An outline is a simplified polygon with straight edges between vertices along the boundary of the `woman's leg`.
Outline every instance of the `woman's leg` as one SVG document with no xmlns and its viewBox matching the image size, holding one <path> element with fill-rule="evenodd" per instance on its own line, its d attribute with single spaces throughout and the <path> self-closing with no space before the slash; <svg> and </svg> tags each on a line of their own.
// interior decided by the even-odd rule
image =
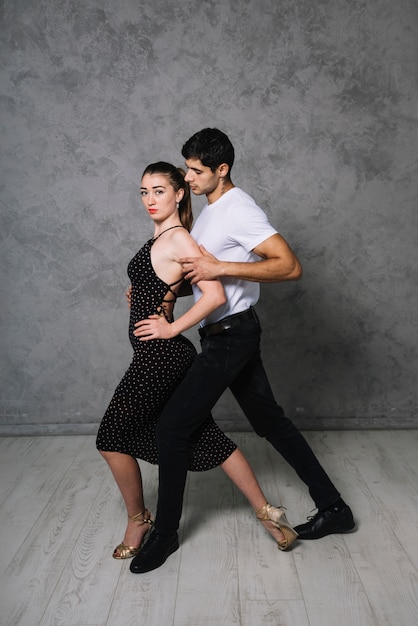
<svg viewBox="0 0 418 626">
<path fill-rule="evenodd" d="M 148 518 L 140 515 L 135 521 L 129 518 L 135 516 L 145 511 L 141 472 L 137 460 L 130 455 L 117 452 L 103 451 L 99 450 L 100 453 L 108 463 L 125 503 L 128 516 L 128 523 L 123 542 L 127 546 L 131 546 L 135 548 L 140 546 L 144 536 L 150 528 L 149 524 L 143 522 Z"/>
<path fill-rule="evenodd" d="M 255 512 L 259 511 L 267 503 L 267 499 L 263 493 L 256 477 L 251 467 L 246 458 L 240 450 L 236 449 L 221 466 L 230 479 L 248 500 Z M 270 521 L 266 520 L 261 522 L 265 527 L 276 540 L 276 541 L 281 542 L 285 540 L 284 534 L 275 526 Z"/>
</svg>

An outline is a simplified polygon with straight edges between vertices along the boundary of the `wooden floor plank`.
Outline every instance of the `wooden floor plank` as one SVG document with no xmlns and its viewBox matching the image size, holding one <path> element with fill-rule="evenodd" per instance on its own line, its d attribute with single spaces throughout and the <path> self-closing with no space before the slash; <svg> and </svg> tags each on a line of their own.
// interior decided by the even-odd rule
<svg viewBox="0 0 418 626">
<path fill-rule="evenodd" d="M 363 452 L 359 452 L 358 437 L 352 433 L 340 438 L 340 446 L 350 458 L 351 467 L 349 469 L 353 484 L 359 487 L 355 491 L 356 507 L 361 515 L 361 522 L 358 532 L 352 535 L 343 536 L 378 622 L 379 626 L 389 626 L 395 623 L 399 626 L 407 626 L 418 623 L 418 571 L 416 565 L 416 549 L 412 543 L 412 548 L 415 558 L 409 558 L 409 543 L 401 541 L 391 502 L 395 501 L 404 518 L 405 525 L 409 516 L 410 522 L 408 534 L 411 538 L 418 511 L 418 506 L 414 509 L 416 498 L 416 483 L 406 476 L 403 482 L 399 473 L 403 463 L 398 455 L 391 455 L 392 432 L 388 431 L 384 436 L 376 437 L 374 433 L 363 434 L 362 440 L 364 444 Z M 409 443 L 405 442 L 406 449 Z"/>
<path fill-rule="evenodd" d="M 418 449 L 417 447 L 414 462 L 408 459 L 409 441 L 405 437 L 405 454 L 393 450 L 394 439 L 391 431 L 385 431 L 385 437 L 382 433 L 350 431 L 338 446 L 353 463 L 361 464 L 363 478 L 373 492 L 374 497 L 378 499 L 384 507 L 389 507 L 414 513 L 418 512 Z M 393 488 L 388 490 L 388 484 Z"/>
<path fill-rule="evenodd" d="M 303 592 L 303 597 L 310 626 L 333 626 L 342 624 L 346 626 L 381 626 L 375 617 L 361 578 L 342 538 L 338 534 L 324 538 L 320 541 L 305 541 L 301 550 L 294 554 Z"/>
<path fill-rule="evenodd" d="M 52 593 L 60 576 L 67 565 L 68 558 L 87 519 L 93 501 L 102 484 L 106 470 L 103 461 L 91 446 L 91 440 L 79 439 L 79 448 L 71 466 L 51 493 L 34 525 L 2 576 L 0 588 L 0 605 L 15 622 L 23 626 L 32 626 L 40 621 Z M 15 587 L 26 590 L 24 595 L 13 593 Z M 50 466 L 44 474 L 44 478 L 53 474 Z M 59 466 L 60 456 L 54 462 Z"/>
<path fill-rule="evenodd" d="M 174 618 L 178 580 L 178 573 L 182 549 L 182 547 L 167 560 L 162 568 L 148 573 L 139 575 L 130 573 L 128 561 L 121 563 L 119 580 L 113 600 L 109 616 L 104 626 L 134 626 L 138 625 L 157 626 L 161 625 L 173 626 Z"/>
<path fill-rule="evenodd" d="M 69 557 L 66 567 L 60 578 L 41 621 L 39 626 L 76 626 L 81 623 L 85 626 L 91 622 L 105 624 L 113 607 L 113 600 L 121 573 L 130 561 L 120 561 L 110 558 L 114 548 L 122 540 L 126 525 L 126 511 L 123 501 L 111 474 L 103 459 L 99 459 L 106 473 L 101 487 Z M 156 481 L 156 474 L 151 466 L 145 463 L 141 464 L 144 492 L 152 492 Z"/>
<path fill-rule="evenodd" d="M 113 480 L 110 476 L 103 483 L 71 551 L 69 557 L 43 615 L 39 623 L 43 626 L 68 626 L 80 624 L 89 624 L 94 615 L 94 623 L 105 623 L 109 613 L 114 593 L 120 574 L 120 564 L 109 557 L 111 553 L 110 539 L 115 536 L 111 520 L 118 522 L 120 518 Z"/>
<path fill-rule="evenodd" d="M 59 438 L 54 438 L 51 442 L 46 438 L 23 437 L 19 438 L 0 438 L 0 454 L 2 471 L 0 483 L 0 506 L 4 497 L 8 495 L 18 481 L 27 479 L 28 475 L 28 469 L 33 467 L 38 459 L 48 452 L 50 445 L 55 450 L 60 447 L 61 442 Z M 73 452 L 70 453 L 74 456 Z"/>
<path fill-rule="evenodd" d="M 198 626 L 234 626 L 240 624 L 238 576 L 236 550 L 235 515 L 233 493 L 233 485 L 219 468 L 203 473 L 189 473 L 185 504 L 182 520 L 182 554 L 179 573 L 179 580 L 174 621 L 175 626 L 184 626 L 191 624 Z"/>
<path fill-rule="evenodd" d="M 182 551 L 182 547 L 167 560 L 163 568 L 141 575 L 133 575 L 129 569 L 130 560 L 117 562 L 120 568 L 120 574 L 107 621 L 104 626 L 112 626 L 145 624 L 149 626 L 166 624 L 170 626 L 174 623 L 174 619 L 178 581 L 178 575 Z M 146 506 L 155 513 L 158 483 L 158 469 L 145 463 L 141 463 L 144 485 L 144 490 Z M 122 536 L 122 529 L 119 533 L 119 541 Z"/>
<path fill-rule="evenodd" d="M 338 623 L 347 626 L 380 626 L 374 614 L 361 578 L 356 568 L 342 535 L 331 535 L 320 540 L 299 542 L 301 549 L 296 550 L 294 554 L 310 626 L 333 626 Z M 350 457 L 340 444 L 338 436 L 333 433 L 307 433 L 306 437 L 324 468 L 344 497 L 356 512 L 357 508 L 356 487 L 367 488 L 363 483 L 359 485 L 350 473 Z M 358 533 L 346 536 L 355 538 Z M 362 480 L 356 476 L 356 480 Z"/>
<path fill-rule="evenodd" d="M 243 605 L 241 626 L 310 626 L 303 601 L 289 600 L 285 601 L 244 601 Z"/>
<path fill-rule="evenodd" d="M 62 437 L 52 438 L 45 437 L 36 442 L 30 442 L 23 438 L 25 446 L 25 456 L 17 456 L 12 459 L 2 458 L 2 483 L 10 482 L 11 488 L 1 503 L 2 520 L 1 522 L 2 550 L 1 567 L 3 572 L 14 556 L 20 549 L 25 539 L 56 489 L 59 482 L 74 462 L 81 440 L 76 437 L 72 438 L 67 442 Z M 88 455 L 91 455 L 89 444 L 84 443 Z M 10 448 L 15 451 L 19 446 L 13 444 Z"/>
<path fill-rule="evenodd" d="M 236 492 L 235 514 L 237 521 L 238 556 L 241 598 L 243 602 L 263 600 L 268 601 L 302 599 L 302 594 L 293 555 L 294 550 L 298 550 L 298 544 L 289 552 L 280 552 L 274 539 L 257 519 L 247 501 L 240 493 Z M 245 435 L 241 435 L 236 439 L 245 454 L 253 469 L 268 501 L 276 505 L 283 501 L 280 493 L 286 472 L 282 471 L 278 472 L 274 471 L 271 458 L 266 452 L 266 442 L 257 436 L 252 439 L 250 448 L 245 445 Z"/>
</svg>

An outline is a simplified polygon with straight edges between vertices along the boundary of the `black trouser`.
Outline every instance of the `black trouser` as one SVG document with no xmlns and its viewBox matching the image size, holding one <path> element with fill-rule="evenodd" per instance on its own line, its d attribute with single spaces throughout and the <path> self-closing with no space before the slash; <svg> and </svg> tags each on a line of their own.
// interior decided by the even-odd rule
<svg viewBox="0 0 418 626">
<path fill-rule="evenodd" d="M 309 489 L 310 495 L 319 509 L 323 509 L 337 501 L 340 495 L 317 459 L 304 437 L 287 417 L 274 398 L 260 355 L 260 325 L 254 312 L 254 318 L 219 334 L 206 337 L 202 340 L 202 352 L 196 356 L 190 369 L 167 403 L 160 417 L 157 428 L 157 439 L 159 454 L 159 491 L 156 524 L 157 531 L 164 533 L 176 531 L 180 521 L 187 470 L 189 441 L 194 432 L 202 423 L 225 389 L 229 387 L 255 431 L 258 435 L 266 438 L 293 468 Z"/>
</svg>

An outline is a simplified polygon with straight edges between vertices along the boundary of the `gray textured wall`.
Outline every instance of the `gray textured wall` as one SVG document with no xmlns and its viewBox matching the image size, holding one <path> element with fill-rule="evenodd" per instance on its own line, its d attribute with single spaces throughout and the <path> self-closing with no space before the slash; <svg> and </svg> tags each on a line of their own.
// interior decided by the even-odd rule
<svg viewBox="0 0 418 626">
<path fill-rule="evenodd" d="M 417 426 L 417 374 L 417 110 L 418 8 L 416 0 L 221 0 L 217 1 L 167 0 L 4 0 L 1 4 L 1 347 L 1 433 L 94 432 L 114 389 L 130 360 L 124 293 L 127 262 L 151 232 L 138 195 L 139 174 L 148 162 L 164 158 L 182 165 L 181 144 L 202 126 L 218 126 L 229 134 L 237 149 L 234 182 L 252 194 L 300 256 L 306 274 L 300 283 L 264 286 L 258 309 L 264 325 L 264 356 L 275 392 L 289 414 L 304 428 Z M 246 429 L 246 424 L 228 393 L 215 408 L 216 417 L 228 428 Z"/>
</svg>

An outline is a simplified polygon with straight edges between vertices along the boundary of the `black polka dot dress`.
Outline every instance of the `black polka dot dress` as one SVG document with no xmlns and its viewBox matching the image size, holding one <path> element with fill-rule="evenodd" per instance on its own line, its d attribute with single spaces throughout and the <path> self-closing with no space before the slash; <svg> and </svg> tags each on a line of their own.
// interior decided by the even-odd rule
<svg viewBox="0 0 418 626">
<path fill-rule="evenodd" d="M 189 368 L 196 353 L 194 346 L 189 340 L 181 335 L 169 340 L 160 339 L 143 341 L 133 335 L 134 324 L 150 315 L 161 311 L 162 304 L 171 288 L 155 274 L 151 262 L 150 251 L 154 240 L 150 239 L 131 261 L 128 266 L 128 275 L 132 285 L 131 308 L 129 328 L 129 336 L 134 351 L 132 362 L 115 391 L 112 399 L 101 422 L 97 436 L 96 445 L 99 450 L 125 453 L 154 464 L 158 463 L 155 429 L 160 412 L 170 396 Z M 203 471 L 211 469 L 223 463 L 237 447 L 220 429 L 209 414 L 207 420 L 197 432 L 190 446 L 190 471 Z"/>
</svg>

